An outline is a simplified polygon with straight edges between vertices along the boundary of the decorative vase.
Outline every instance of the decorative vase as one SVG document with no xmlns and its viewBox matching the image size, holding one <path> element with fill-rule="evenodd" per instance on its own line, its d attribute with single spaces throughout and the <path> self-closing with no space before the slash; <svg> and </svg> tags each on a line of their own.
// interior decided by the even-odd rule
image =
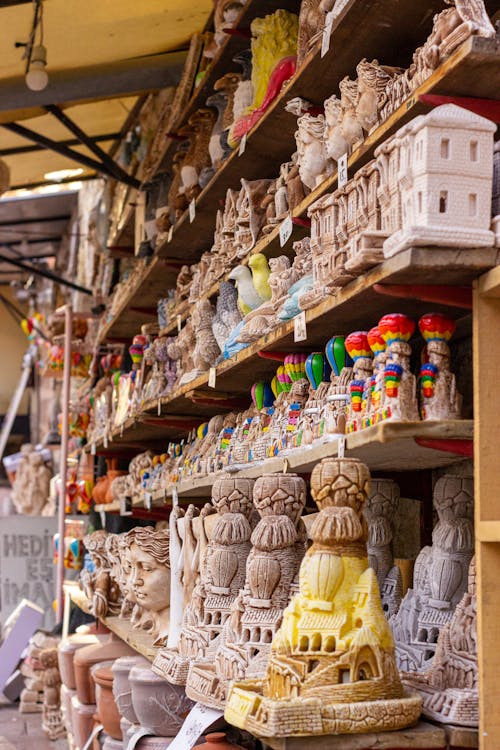
<svg viewBox="0 0 500 750">
<path fill-rule="evenodd" d="M 184 687 L 173 685 L 155 674 L 149 667 L 136 666 L 131 669 L 129 677 L 132 693 L 132 704 L 138 721 L 144 729 L 150 730 L 152 734 L 165 737 L 169 736 L 174 737 L 181 727 L 186 715 L 194 704 L 186 697 Z"/>
<path fill-rule="evenodd" d="M 106 662 L 94 665 L 91 670 L 92 678 L 95 684 L 97 711 L 100 721 L 103 725 L 105 732 L 114 739 L 119 740 L 123 739 L 120 727 L 120 715 L 113 694 L 113 681 L 114 677 L 112 669 L 112 662 Z"/>
<path fill-rule="evenodd" d="M 58 664 L 62 682 L 69 690 L 76 690 L 76 682 L 74 668 L 74 656 L 78 650 L 89 645 L 98 643 L 97 639 L 95 635 L 79 635 L 75 634 L 61 641 L 58 647 Z"/>
<path fill-rule="evenodd" d="M 121 656 L 128 655 L 135 655 L 135 652 L 129 646 L 119 639 L 111 639 L 104 642 L 98 643 L 79 649 L 75 655 L 74 660 L 74 669 L 77 695 L 80 702 L 84 704 L 96 704 L 94 683 L 91 678 L 90 673 L 92 666 L 105 660 L 113 660 Z"/>
<path fill-rule="evenodd" d="M 131 724 L 137 724 L 139 723 L 132 704 L 132 690 L 129 678 L 129 674 L 132 668 L 136 666 L 142 666 L 147 667 L 148 663 L 144 657 L 136 655 L 121 657 L 115 660 L 112 667 L 114 677 L 113 684 L 113 695 L 120 714 L 123 717 Z"/>
</svg>

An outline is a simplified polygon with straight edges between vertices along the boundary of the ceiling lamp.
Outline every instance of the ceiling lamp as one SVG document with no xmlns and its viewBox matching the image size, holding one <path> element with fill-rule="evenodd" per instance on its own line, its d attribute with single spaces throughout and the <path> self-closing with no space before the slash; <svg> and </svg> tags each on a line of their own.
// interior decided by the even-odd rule
<svg viewBox="0 0 500 750">
<path fill-rule="evenodd" d="M 26 60 L 25 81 L 28 88 L 33 91 L 41 91 L 47 87 L 49 79 L 46 69 L 47 61 L 47 51 L 43 43 L 44 38 L 43 15 L 43 0 L 33 0 L 34 13 L 32 25 L 28 42 L 16 42 L 14 46 L 26 48 L 22 58 Z"/>
<path fill-rule="evenodd" d="M 46 69 L 47 62 L 46 55 L 47 57 L 46 49 L 43 45 L 39 45 L 33 48 L 29 65 L 25 78 L 26 84 L 29 89 L 33 91 L 40 91 L 46 88 L 49 78 Z"/>
</svg>

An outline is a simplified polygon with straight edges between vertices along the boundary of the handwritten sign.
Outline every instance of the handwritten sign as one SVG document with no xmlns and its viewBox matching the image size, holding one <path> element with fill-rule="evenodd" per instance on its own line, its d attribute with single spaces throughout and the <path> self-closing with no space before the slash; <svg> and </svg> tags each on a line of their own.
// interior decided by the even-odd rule
<svg viewBox="0 0 500 750">
<path fill-rule="evenodd" d="M 42 608 L 45 612 L 43 627 L 50 629 L 54 626 L 54 620 L 52 604 L 55 596 L 55 567 L 53 561 L 52 539 L 57 530 L 57 517 L 48 517 L 11 516 L 2 519 L 0 529 L 0 622 L 4 622 L 23 597 Z"/>
<path fill-rule="evenodd" d="M 305 310 L 301 312 L 301 313 L 294 317 L 294 341 L 297 342 L 303 341 L 307 339 L 307 330 Z"/>
<path fill-rule="evenodd" d="M 348 167 L 347 163 L 348 157 L 347 151 L 339 158 L 337 163 L 338 175 L 338 187 L 341 188 L 348 182 Z"/>
<path fill-rule="evenodd" d="M 290 215 L 280 224 L 279 234 L 280 246 L 283 247 L 287 242 L 291 236 L 293 229 L 293 223 Z"/>
<path fill-rule="evenodd" d="M 216 373 L 217 375 L 216 367 L 211 367 L 209 371 L 208 387 L 215 388 L 216 384 Z"/>
</svg>

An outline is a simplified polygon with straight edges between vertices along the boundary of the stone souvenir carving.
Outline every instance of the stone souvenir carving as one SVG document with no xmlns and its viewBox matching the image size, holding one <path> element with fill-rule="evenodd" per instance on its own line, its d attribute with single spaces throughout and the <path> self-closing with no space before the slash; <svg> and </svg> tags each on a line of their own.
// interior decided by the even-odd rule
<svg viewBox="0 0 500 750">
<path fill-rule="evenodd" d="M 235 286 L 238 292 L 238 307 L 242 314 L 246 315 L 251 311 L 259 307 L 265 300 L 259 295 L 254 286 L 253 277 L 250 269 L 246 266 L 238 265 L 230 273 L 228 279 L 235 281 Z"/>
<path fill-rule="evenodd" d="M 279 93 L 284 82 L 293 76 L 296 66 L 296 58 L 298 23 L 297 16 L 283 9 L 279 9 L 272 14 L 261 18 L 256 18 L 251 22 L 252 42 L 252 68 L 251 77 L 253 88 L 253 100 L 246 113 L 239 119 L 234 122 L 230 130 L 229 143 L 234 146 L 257 122 Z"/>
<path fill-rule="evenodd" d="M 368 133 L 379 124 L 379 114 L 387 100 L 387 89 L 395 76 L 401 73 L 401 69 L 380 65 L 376 59 L 370 62 L 364 58 L 358 64 L 356 70 L 358 76 L 357 81 L 357 94 L 356 117 L 362 128 Z"/>
<path fill-rule="evenodd" d="M 190 380 L 214 365 L 220 352 L 220 350 L 214 335 L 212 328 L 213 321 L 215 316 L 215 309 L 208 300 L 199 300 L 192 311 L 191 321 L 196 333 L 196 342 L 194 350 L 192 354 L 194 369 L 191 373 L 185 373 L 183 377 L 183 382 L 188 382 L 188 375 Z"/>
<path fill-rule="evenodd" d="M 12 488 L 11 499 L 18 513 L 29 515 L 53 515 L 55 511 L 53 504 L 49 501 L 51 472 L 49 468 L 44 462 L 42 455 L 37 452 L 31 444 L 24 444 L 21 448 L 21 457 Z"/>
<path fill-rule="evenodd" d="M 459 419 L 461 415 L 462 398 L 457 389 L 455 376 L 450 370 L 450 351 L 448 343 L 455 329 L 455 323 L 449 318 L 441 314 L 431 313 L 420 318 L 418 325 L 421 333 L 426 342 L 426 352 L 428 361 L 420 367 L 420 412 L 423 420 Z"/>
<path fill-rule="evenodd" d="M 368 498 L 364 508 L 364 513 L 368 526 L 368 539 L 367 546 L 368 558 L 370 566 L 376 573 L 384 612 L 388 618 L 395 614 L 399 608 L 402 597 L 402 577 L 398 567 L 394 563 L 392 548 L 392 541 L 394 534 L 393 519 L 398 509 L 398 504 L 400 495 L 397 483 L 392 480 L 378 479 L 372 479 Z"/>
<path fill-rule="evenodd" d="M 469 568 L 468 585 L 467 589 L 457 606 L 450 621 L 440 630 L 432 666 L 425 672 L 414 673 L 402 672 L 402 679 L 404 684 L 419 691 L 423 699 L 423 715 L 443 723 L 472 727 L 479 727 L 477 640 L 476 618 L 477 614 L 475 558 L 472 558 Z"/>
<path fill-rule="evenodd" d="M 170 571 L 169 548 L 169 534 L 168 530 L 153 531 L 147 528 L 135 529 L 130 546 L 130 557 L 132 568 L 131 583 L 137 603 L 150 615 L 152 624 L 149 630 L 153 636 L 156 644 L 161 644 L 167 639 L 170 616 Z"/>
<path fill-rule="evenodd" d="M 231 60 L 241 67 L 241 80 L 238 84 L 234 93 L 233 112 L 233 123 L 239 121 L 243 116 L 251 105 L 253 100 L 252 65 L 252 52 L 250 48 L 242 51 L 233 57 Z M 225 138 L 228 143 L 228 148 L 232 148 L 235 144 L 230 143 L 231 139 L 231 125 Z"/>
<path fill-rule="evenodd" d="M 167 203 L 169 210 L 167 214 L 162 216 L 161 230 L 167 232 L 172 225 L 176 222 L 188 207 L 188 202 L 182 180 L 181 172 L 189 144 L 185 147 L 179 148 L 173 156 L 172 161 L 172 178 L 167 197 Z"/>
<path fill-rule="evenodd" d="M 184 612 L 184 618 L 178 649 L 162 649 L 156 657 L 153 665 L 156 672 L 175 684 L 186 684 L 189 665 L 193 659 L 209 658 L 215 651 L 217 638 L 230 614 L 230 608 L 244 583 L 246 559 L 250 551 L 251 525 L 253 480 L 222 476 L 215 481 L 212 487 L 212 502 L 219 515 L 201 565 L 199 580 L 194 589 L 191 600 Z"/>
<path fill-rule="evenodd" d="M 383 612 L 375 573 L 369 566 L 366 551 L 367 530 L 362 511 L 369 489 L 370 476 L 367 466 L 355 459 L 329 459 L 322 460 L 314 469 L 311 476 L 311 492 L 321 510 L 310 529 L 313 545 L 306 553 L 300 569 L 300 589 L 284 612 L 282 624 L 274 639 L 264 680 L 232 682 L 225 713 L 226 720 L 260 736 L 281 736 L 353 733 L 396 729 L 414 724 L 420 715 L 422 701 L 418 695 L 404 690 L 397 671 L 392 634 Z"/>
<path fill-rule="evenodd" d="M 297 49 L 297 68 L 301 65 L 321 33 L 325 19 L 325 14 L 322 8 L 322 4 L 321 0 L 303 0 L 300 7 Z"/>
<path fill-rule="evenodd" d="M 416 396 L 416 380 L 410 369 L 411 348 L 408 342 L 416 328 L 414 322 L 406 316 L 397 313 L 383 316 L 377 325 L 387 348 L 387 357 L 384 372 L 385 389 L 382 413 L 378 415 L 382 419 L 393 419 L 403 421 L 418 421 L 419 417 Z"/>
<path fill-rule="evenodd" d="M 217 170 L 222 162 L 224 153 L 221 143 L 221 138 L 223 130 L 224 112 L 227 105 L 227 98 L 223 92 L 217 92 L 207 98 L 206 102 L 207 106 L 215 108 L 217 112 L 217 118 L 213 126 L 209 141 L 208 148 L 213 170 Z"/>
<path fill-rule="evenodd" d="M 219 294 L 216 305 L 216 311 L 212 323 L 212 330 L 220 350 L 223 351 L 225 343 L 229 335 L 242 319 L 241 313 L 238 307 L 238 293 L 236 289 L 230 282 L 222 281 L 219 286 Z"/>
<path fill-rule="evenodd" d="M 348 407 L 350 396 L 350 384 L 353 378 L 353 363 L 346 350 L 344 336 L 335 336 L 326 343 L 325 352 L 332 371 L 330 377 L 330 383 L 326 393 L 322 410 L 320 423 L 325 437 L 345 434 Z"/>
<path fill-rule="evenodd" d="M 190 667 L 186 688 L 187 694 L 193 699 L 220 708 L 224 706 L 229 682 L 233 679 L 241 679 L 246 676 L 263 677 L 273 638 L 280 626 L 283 609 L 287 605 L 305 549 L 306 531 L 300 516 L 306 500 L 305 481 L 293 473 L 261 476 L 254 485 L 254 504 L 261 517 L 251 536 L 252 548 L 247 560 L 245 584 L 231 607 L 231 613 L 221 633 L 220 644 L 213 658 L 193 662 Z"/>
<path fill-rule="evenodd" d="M 327 157 L 337 162 L 344 154 L 350 153 L 350 145 L 343 134 L 341 125 L 342 115 L 342 101 L 334 94 L 324 101 L 325 113 L 325 124 L 323 136 Z"/>
<path fill-rule="evenodd" d="M 302 183 L 311 191 L 333 173 L 333 163 L 328 157 L 324 143 L 325 117 L 321 114 L 316 116 L 306 113 L 297 119 L 298 128 L 295 134 L 298 169 Z"/>
<path fill-rule="evenodd" d="M 119 584 L 112 574 L 110 561 L 107 554 L 106 545 L 108 534 L 105 530 L 98 530 L 84 537 L 83 541 L 93 563 L 95 571 L 91 573 L 85 569 L 81 571 L 80 580 L 85 594 L 90 603 L 92 612 L 97 617 L 104 617 L 108 614 L 118 614 L 121 607 L 121 598 Z"/>
<path fill-rule="evenodd" d="M 120 613 L 120 617 L 128 617 L 134 629 L 143 629 L 150 632 L 152 626 L 152 620 L 151 616 L 139 603 L 136 596 L 134 586 L 134 580 L 135 572 L 133 562 L 131 546 L 136 533 L 140 527 L 135 527 L 125 534 L 119 535 L 120 542 L 121 576 L 121 589 L 124 596 Z M 152 527 L 147 527 L 150 531 L 154 531 Z"/>
<path fill-rule="evenodd" d="M 297 279 L 289 288 L 287 296 L 277 313 L 277 318 L 281 321 L 289 320 L 300 312 L 299 304 L 298 300 L 307 289 L 311 289 L 313 284 L 312 269 L 312 256 L 310 242 L 310 238 L 307 237 L 293 243 L 293 249 L 295 253 L 295 257 L 292 266 L 293 272 Z"/>
<path fill-rule="evenodd" d="M 181 184 L 179 190 L 189 202 L 199 194 L 201 190 L 199 182 L 203 170 L 211 166 L 209 147 L 210 136 L 214 127 L 216 116 L 212 109 L 203 108 L 196 111 L 189 119 L 187 125 L 179 130 L 179 134 L 189 137 L 190 145 L 183 159 L 180 172 L 181 176 Z"/>
<path fill-rule="evenodd" d="M 219 141 L 223 160 L 231 153 L 232 149 L 228 142 L 229 130 L 235 119 L 235 103 L 236 93 L 242 83 L 243 77 L 241 73 L 228 72 L 214 83 L 214 91 L 219 92 L 225 97 L 225 107 L 222 114 L 222 126 Z M 251 102 L 251 93 L 247 105 Z"/>
<path fill-rule="evenodd" d="M 446 474 L 436 482 L 433 495 L 434 504 L 439 520 L 433 531 L 431 547 L 424 547 L 417 558 L 414 570 L 414 588 L 408 590 L 397 613 L 390 620 L 396 643 L 396 656 L 400 670 L 407 672 L 419 672 L 428 669 L 431 665 L 441 629 L 451 621 L 456 606 L 467 589 L 468 568 L 474 551 L 473 506 L 473 479 Z"/>
<path fill-rule="evenodd" d="M 62 716 L 60 698 L 61 680 L 58 667 L 58 659 L 57 648 L 49 648 L 41 651 L 40 656 L 40 661 L 43 672 L 43 697 L 42 720 L 42 728 L 50 740 L 56 740 L 65 736 L 66 731 Z"/>
<path fill-rule="evenodd" d="M 353 432 L 361 430 L 365 425 L 364 421 L 368 403 L 367 395 L 370 391 L 371 379 L 373 371 L 373 354 L 369 344 L 366 331 L 357 331 L 348 335 L 345 340 L 345 347 L 353 362 L 353 376 L 349 386 L 350 400 L 346 420 L 346 432 Z"/>
<path fill-rule="evenodd" d="M 493 137 L 497 126 L 490 121 L 453 104 L 447 104 L 436 108 L 426 115 L 419 116 L 403 127 L 385 144 L 384 154 L 390 154 L 393 149 L 399 152 L 399 168 L 395 179 L 399 187 L 402 210 L 400 227 L 383 243 L 384 256 L 390 257 L 406 248 L 414 246 L 476 247 L 493 246 L 494 236 L 490 229 L 493 157 Z"/>
<path fill-rule="evenodd" d="M 44 690 L 43 677 L 43 668 L 40 660 L 40 656 L 43 650 L 57 647 L 59 639 L 49 636 L 39 630 L 31 637 L 26 651 L 26 655 L 20 667 L 21 673 L 24 679 L 24 686 L 21 692 L 20 697 L 19 709 L 20 713 L 41 713 L 43 709 L 43 694 Z"/>
<path fill-rule="evenodd" d="M 254 248 L 265 219 L 265 213 L 261 206 L 263 198 L 272 181 L 267 179 L 249 181 L 241 178 L 242 187 L 239 193 L 236 204 L 236 218 L 234 236 L 234 250 L 237 258 L 243 258 Z"/>
<path fill-rule="evenodd" d="M 184 326 L 173 341 L 168 345 L 167 350 L 168 356 L 176 362 L 178 383 L 182 384 L 184 375 L 191 373 L 194 368 L 193 357 L 193 353 L 196 343 L 196 336 L 190 317 Z"/>
</svg>

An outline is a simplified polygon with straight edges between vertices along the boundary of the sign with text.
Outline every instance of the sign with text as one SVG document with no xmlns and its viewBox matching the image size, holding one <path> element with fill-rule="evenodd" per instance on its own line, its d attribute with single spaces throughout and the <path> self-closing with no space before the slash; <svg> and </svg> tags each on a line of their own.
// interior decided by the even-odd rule
<svg viewBox="0 0 500 750">
<path fill-rule="evenodd" d="M 50 629 L 54 626 L 53 602 L 56 595 L 55 588 L 56 570 L 53 559 L 52 539 L 57 530 L 57 517 L 32 517 L 19 515 L 0 518 L 0 622 L 3 623 L 23 598 L 28 599 L 44 610 L 45 614 L 42 627 Z"/>
</svg>

